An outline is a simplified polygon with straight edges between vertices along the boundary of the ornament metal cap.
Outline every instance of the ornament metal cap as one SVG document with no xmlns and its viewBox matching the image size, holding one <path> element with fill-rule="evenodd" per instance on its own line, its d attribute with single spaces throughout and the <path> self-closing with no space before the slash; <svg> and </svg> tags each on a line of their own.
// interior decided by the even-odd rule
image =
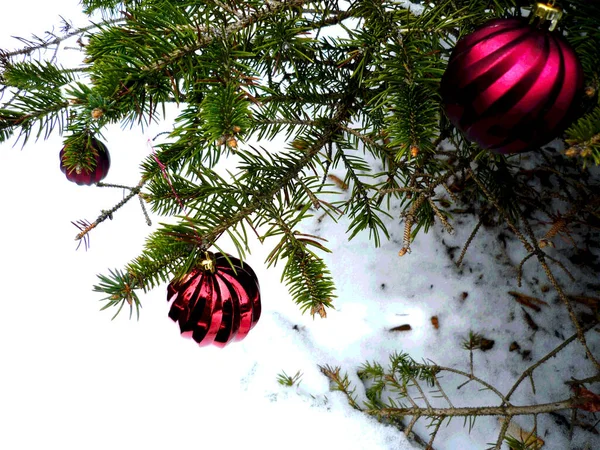
<svg viewBox="0 0 600 450">
<path fill-rule="evenodd" d="M 561 18 L 563 14 L 562 9 L 555 5 L 555 0 L 550 0 L 545 3 L 539 2 L 535 5 L 534 9 L 531 15 L 530 23 L 533 24 L 537 22 L 539 24 L 543 24 L 548 21 L 550 22 L 548 30 L 553 31 Z"/>
<path fill-rule="evenodd" d="M 216 271 L 216 267 L 214 257 L 210 252 L 206 251 L 204 253 L 204 258 L 199 264 L 203 271 L 209 273 L 214 274 Z"/>
</svg>

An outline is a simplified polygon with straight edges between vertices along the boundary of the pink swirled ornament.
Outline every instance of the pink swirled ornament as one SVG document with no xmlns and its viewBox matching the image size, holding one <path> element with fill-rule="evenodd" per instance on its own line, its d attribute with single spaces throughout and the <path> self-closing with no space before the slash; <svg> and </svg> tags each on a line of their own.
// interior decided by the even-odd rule
<svg viewBox="0 0 600 450">
<path fill-rule="evenodd" d="M 207 253 L 201 263 L 180 279 L 172 280 L 167 289 L 167 300 L 171 303 L 169 317 L 179 324 L 182 337 L 191 338 L 201 346 L 212 345 L 223 347 L 232 341 L 241 341 L 259 320 L 261 312 L 261 303 L 259 283 L 255 273 L 248 264 L 242 264 L 240 260 L 229 255 Z"/>
<path fill-rule="evenodd" d="M 579 100 L 583 86 L 583 69 L 574 51 L 561 35 L 554 31 L 549 31 L 547 24 L 530 24 L 518 18 L 491 20 L 457 42 L 441 81 L 441 93 L 445 112 L 452 123 L 463 132 L 467 139 L 478 144 L 482 148 L 501 154 L 520 153 L 538 148 L 559 135 L 576 117 Z"/>
</svg>

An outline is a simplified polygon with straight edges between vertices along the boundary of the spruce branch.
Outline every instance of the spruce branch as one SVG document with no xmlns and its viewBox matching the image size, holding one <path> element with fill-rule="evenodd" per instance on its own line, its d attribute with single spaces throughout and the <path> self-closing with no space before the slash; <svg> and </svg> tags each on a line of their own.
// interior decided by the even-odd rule
<svg viewBox="0 0 600 450">
<path fill-rule="evenodd" d="M 376 246 L 388 233 L 382 219 L 399 204 L 405 224 L 402 252 L 407 252 L 421 230 L 426 232 L 437 217 L 447 231 L 453 230 L 445 199 L 435 196 L 445 189 L 453 202 L 465 201 L 480 219 L 468 238 L 456 263 L 460 264 L 482 225 L 495 225 L 500 215 L 528 251 L 517 268 L 517 284 L 521 284 L 524 264 L 537 258 L 567 308 L 578 333 L 523 373 L 506 396 L 475 374 L 473 344 L 469 348 L 468 371 L 416 363 L 404 355 L 393 355 L 387 370 L 375 363 L 363 367 L 359 374 L 366 384 L 367 406 L 360 406 L 347 377 L 331 366 L 321 370 L 358 410 L 385 411 L 388 423 L 398 424 L 405 413 L 412 416 L 405 433 L 410 434 L 421 416 L 431 418 L 430 448 L 446 418 L 464 415 L 472 425 L 479 412 L 455 406 L 444 389 L 440 374 L 446 372 L 465 377 L 467 383 L 492 391 L 502 403 L 488 407 L 487 412 L 504 418 L 496 446 L 497 450 L 510 432 L 511 419 L 518 414 L 533 414 L 537 431 L 537 412 L 575 406 L 581 391 L 572 399 L 522 408 L 509 402 L 514 390 L 528 379 L 535 395 L 534 370 L 575 339 L 581 340 L 588 357 L 592 357 L 583 326 L 573 317 L 573 296 L 567 296 L 550 269 L 552 262 L 572 276 L 562 262 L 540 249 L 556 235 L 573 241 L 580 225 L 589 230 L 586 244 L 594 238 L 600 215 L 588 171 L 575 174 L 561 170 L 567 158 L 552 160 L 546 150 L 539 150 L 547 165 L 534 171 L 522 170 L 513 176 L 517 158 L 492 155 L 477 149 L 450 127 L 440 110 L 439 84 L 450 50 L 458 38 L 491 17 L 506 17 L 514 8 L 514 1 L 483 2 L 448 0 L 418 8 L 398 1 L 356 1 L 347 6 L 334 1 L 227 1 L 182 2 L 82 0 L 88 12 L 98 9 L 120 17 L 76 32 L 89 35 L 90 44 L 80 43 L 88 58 L 80 69 L 65 69 L 52 64 L 16 63 L 16 56 L 31 56 L 35 50 L 58 50 L 73 31 L 25 43 L 27 48 L 0 56 L 4 68 L 2 82 L 16 92 L 0 112 L 0 138 L 6 139 L 17 129 L 27 138 L 39 126 L 38 137 L 55 131 L 99 131 L 109 123 L 151 122 L 169 102 L 182 106 L 168 141 L 143 162 L 143 183 L 148 192 L 136 191 L 146 219 L 150 221 L 143 203 L 149 200 L 152 211 L 178 219 L 176 224 L 165 224 L 150 236 L 141 255 L 120 270 L 101 277 L 95 290 L 107 294 L 105 307 L 141 306 L 135 290 L 147 290 L 189 269 L 200 250 L 219 243 L 219 237 L 229 234 L 241 258 L 248 249 L 248 228 L 261 239 L 278 238 L 266 263 L 287 259 L 283 276 L 300 308 L 324 316 L 335 287 L 319 254 L 328 250 L 320 237 L 300 232 L 301 223 L 316 210 L 336 220 L 343 211 L 351 217 L 350 237 L 368 228 Z M 583 0 L 567 0 L 565 29 L 585 65 L 589 109 L 567 133 L 571 166 L 599 164 L 600 132 L 594 86 L 598 87 L 598 7 Z M 73 222 L 80 230 L 79 243 L 89 244 L 89 231 L 122 207 L 120 203 L 93 222 Z M 276 138 L 285 135 L 287 146 L 281 149 L 245 149 L 250 141 Z M 226 156 L 239 159 L 238 172 L 227 178 L 217 175 L 216 164 Z M 536 238 L 527 220 L 545 215 L 553 222 L 542 239 Z M 529 186 L 527 177 L 551 177 L 557 189 L 550 193 Z M 347 200 L 327 203 L 329 182 L 333 182 Z M 424 384 L 440 393 L 447 408 L 438 408 Z M 328 38 L 325 28 L 335 24 L 345 35 Z M 564 215 L 554 214 L 553 201 L 567 203 Z M 438 148 L 444 140 L 456 147 L 454 152 Z M 346 176 L 336 177 L 333 170 L 342 170 Z M 451 176 L 457 177 L 453 186 L 446 185 Z"/>
<path fill-rule="evenodd" d="M 373 191 L 372 187 L 363 182 L 358 172 L 368 172 L 369 166 L 362 159 L 356 156 L 347 154 L 343 149 L 339 148 L 335 156 L 342 161 L 347 171 L 347 177 L 348 181 L 352 181 L 352 191 L 350 200 L 345 203 L 345 212 L 352 220 L 348 228 L 350 240 L 360 232 L 365 229 L 369 229 L 369 236 L 373 241 L 376 247 L 380 246 L 381 241 L 380 236 L 380 232 L 389 240 L 389 234 L 385 225 L 380 216 L 384 216 L 391 217 L 388 213 L 380 209 L 376 203 L 378 196 L 369 197 L 369 191 Z"/>
<path fill-rule="evenodd" d="M 508 401 L 512 395 L 525 378 L 530 377 L 537 368 L 568 346 L 573 341 L 579 338 L 578 332 L 566 339 L 559 345 L 526 369 L 515 382 L 506 395 L 506 399 L 503 404 L 508 404 Z M 584 333 L 590 330 L 596 326 L 598 322 L 593 322 L 582 329 Z"/>
<path fill-rule="evenodd" d="M 394 354 L 390 356 L 390 364 L 387 370 L 378 363 L 365 363 L 358 372 L 360 379 L 367 384 L 366 391 L 368 400 L 362 410 L 366 413 L 384 420 L 393 420 L 409 435 L 418 419 L 425 416 L 433 419 L 432 425 L 434 429 L 428 445 L 432 444 L 439 429 L 438 425 L 446 418 L 463 417 L 469 420 L 472 427 L 475 417 L 489 415 L 504 418 L 494 449 L 499 450 L 506 437 L 511 419 L 520 415 L 534 415 L 553 412 L 566 409 L 588 408 L 591 403 L 590 396 L 579 393 L 569 398 L 553 402 L 518 406 L 508 401 L 516 389 L 526 378 L 531 378 L 534 370 L 553 357 L 579 337 L 576 332 L 523 372 L 505 396 L 489 383 L 473 374 L 473 370 L 466 372 L 453 368 L 430 364 L 418 364 L 405 354 Z M 501 402 L 498 406 L 455 407 L 445 393 L 439 382 L 438 375 L 444 372 L 455 373 L 479 384 L 496 394 Z M 449 406 L 444 408 L 434 407 L 425 401 L 425 406 L 421 407 L 412 398 L 407 389 L 407 383 L 413 383 L 422 398 L 426 400 L 425 392 L 419 388 L 419 380 L 427 381 L 430 386 L 436 385 Z M 326 376 L 340 384 L 340 367 L 323 371 Z M 397 401 L 390 397 L 384 402 L 383 395 L 387 389 L 396 394 Z M 355 392 L 348 383 L 346 377 L 341 389 L 344 392 Z M 402 427 L 400 420 L 407 416 L 413 417 L 407 427 Z M 597 321 L 585 327 L 586 332 L 596 327 Z M 409 400 L 410 406 L 401 405 L 403 399 Z M 356 408 L 362 408 L 357 403 Z M 351 397 L 355 404 L 356 399 Z"/>
<path fill-rule="evenodd" d="M 314 164 L 314 160 L 324 146 L 331 142 L 340 131 L 340 124 L 347 122 L 353 99 L 351 91 L 338 106 L 330 121 L 322 132 L 317 133 L 313 142 L 288 163 L 277 179 L 257 192 L 250 192 L 241 185 L 231 191 L 244 203 L 230 203 L 230 214 L 223 214 L 223 210 L 216 211 L 212 219 L 214 225 L 206 228 L 210 221 L 211 214 L 209 209 L 200 209 L 198 218 L 186 218 L 187 226 L 182 223 L 170 227 L 165 225 L 148 241 L 147 248 L 141 256 L 128 265 L 128 271 L 136 281 L 136 288 L 146 290 L 167 279 L 178 261 L 180 265 L 175 272 L 180 274 L 189 268 L 194 258 L 194 253 L 190 254 L 190 245 L 210 246 L 224 233 L 244 224 L 252 215 L 269 203 L 280 191 L 284 190 L 299 176 L 302 171 Z M 290 278 L 302 273 L 304 280 L 327 271 L 321 262 L 308 254 L 292 253 L 295 267 L 290 267 Z M 318 304 L 327 305 L 331 296 L 316 295 L 320 300 L 314 311 L 322 315 L 324 311 Z M 325 276 L 322 282 L 325 288 L 324 293 L 332 292 L 332 285 Z M 162 249 L 168 249 L 163 256 Z M 179 189 L 175 183 L 174 190 Z M 296 294 L 301 295 L 300 288 Z"/>
<path fill-rule="evenodd" d="M 185 45 L 151 64 L 141 67 L 141 72 L 159 72 L 175 62 L 207 46 L 221 36 L 226 37 L 233 35 L 239 31 L 276 14 L 285 9 L 309 3 L 309 0 L 293 0 L 283 1 L 271 0 L 265 2 L 265 6 L 249 14 L 221 30 L 214 27 L 198 27 L 196 30 L 197 36 L 197 40 L 191 44 Z"/>
<path fill-rule="evenodd" d="M 418 216 L 421 206 L 428 201 L 435 194 L 434 190 L 439 186 L 443 184 L 453 175 L 452 171 L 451 171 L 441 175 L 440 176 L 428 183 L 426 190 L 421 193 L 411 205 L 409 210 L 402 213 L 405 220 L 405 226 L 403 240 L 403 246 L 399 252 L 399 256 L 403 256 L 407 253 L 410 253 L 410 245 L 414 232 L 412 227 L 415 223 L 419 223 L 419 227 L 424 226 L 427 230 L 428 224 L 428 220 L 424 219 L 418 222 Z"/>
<path fill-rule="evenodd" d="M 280 233 L 284 236 L 267 258 L 267 265 L 274 265 L 278 259 L 287 259 L 282 275 L 282 280 L 286 282 L 293 299 L 300 307 L 302 312 L 309 311 L 313 317 L 318 313 L 322 318 L 326 317 L 326 308 L 332 307 L 332 300 L 335 296 L 333 281 L 330 273 L 321 258 L 319 258 L 311 248 L 312 247 L 322 251 L 329 252 L 319 241 L 317 236 L 308 235 L 292 230 L 291 226 L 300 221 L 283 215 L 273 207 L 269 205 L 264 205 L 265 210 L 269 216 L 273 218 L 277 231 L 266 234 L 271 235 Z"/>
<path fill-rule="evenodd" d="M 118 307 L 112 318 L 113 320 L 120 313 L 125 304 L 128 304 L 130 309 L 130 318 L 132 317 L 134 306 L 136 311 L 136 316 L 139 320 L 139 311 L 141 307 L 141 303 L 135 291 L 136 283 L 130 274 L 118 270 L 114 271 L 110 270 L 110 278 L 99 274 L 100 283 L 94 287 L 94 291 L 108 294 L 108 296 L 100 300 L 108 302 L 100 309 L 103 310 L 116 306 Z"/>
</svg>

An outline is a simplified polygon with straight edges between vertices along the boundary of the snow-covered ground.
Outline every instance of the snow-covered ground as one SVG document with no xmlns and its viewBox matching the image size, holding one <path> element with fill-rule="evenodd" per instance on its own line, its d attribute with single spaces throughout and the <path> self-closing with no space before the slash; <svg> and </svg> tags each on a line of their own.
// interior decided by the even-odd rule
<svg viewBox="0 0 600 450">
<path fill-rule="evenodd" d="M 58 168 L 59 137 L 31 144 L 24 149 L 0 144 L 0 189 L 2 200 L 0 243 L 2 254 L 0 317 L 0 448 L 14 450 L 57 448 L 62 450 L 101 449 L 233 448 L 387 450 L 421 448 L 408 442 L 401 431 L 351 408 L 342 393 L 333 391 L 318 365 L 339 366 L 352 383 L 360 404 L 367 398 L 357 370 L 367 361 L 386 365 L 391 352 L 406 352 L 416 361 L 431 360 L 440 365 L 469 372 L 469 353 L 461 345 L 472 330 L 495 342 L 490 350 L 473 352 L 474 373 L 505 394 L 524 370 L 575 332 L 566 311 L 534 259 L 525 264 L 523 287 L 517 287 L 515 269 L 525 254 L 521 245 L 504 229 L 480 229 L 460 268 L 454 263 L 477 220 L 469 215 L 454 215 L 455 235 L 449 235 L 439 226 L 417 237 L 410 254 L 398 257 L 404 228 L 396 208 L 387 223 L 392 239 L 376 249 L 364 233 L 348 243 L 345 231 L 349 223 L 343 216 L 337 224 L 316 212 L 313 220 L 304 223 L 304 231 L 325 238 L 332 253 L 324 255 L 337 285 L 337 297 L 325 320 L 301 314 L 280 282 L 280 266 L 266 270 L 264 261 L 275 242 L 255 243 L 248 261 L 259 277 L 262 290 L 263 316 L 245 340 L 222 349 L 201 348 L 179 336 L 178 327 L 167 318 L 166 285 L 142 296 L 143 307 L 139 322 L 124 313 L 111 322 L 112 311 L 98 312 L 101 296 L 90 291 L 98 273 L 121 267 L 139 253 L 146 235 L 162 220 L 153 216 L 153 228 L 147 226 L 138 203 L 134 200 L 91 233 L 90 250 L 75 250 L 77 229 L 69 222 L 81 219 L 94 220 L 102 209 L 109 209 L 124 196 L 120 189 L 75 186 L 67 181 Z M 573 377 L 582 379 L 594 374 L 581 346 L 576 341 L 534 372 L 535 395 L 528 380 L 511 397 L 516 406 L 564 400 L 571 394 L 564 382 Z M 144 131 L 112 129 L 105 134 L 113 163 L 106 183 L 136 185 L 139 177 L 138 164 L 150 151 L 146 141 L 167 128 L 164 123 Z M 442 427 L 433 445 L 436 450 L 482 449 L 496 440 L 500 423 L 492 417 L 478 418 L 470 434 L 461 417 Z M 569 411 L 556 415 L 538 415 L 538 433 L 545 442 L 544 450 L 600 448 L 599 436 L 576 428 L 573 443 L 567 442 Z M 499 405 L 498 397 L 473 383 L 457 389 L 466 379 L 446 373 L 440 382 L 454 406 Z M 582 273 L 575 284 L 555 269 L 568 294 L 592 294 L 599 289 L 597 275 Z M 517 303 L 509 290 L 547 301 L 538 313 Z M 282 374 L 302 374 L 300 383 L 288 388 L 276 380 Z M 413 430 L 427 441 L 426 419 L 421 419 Z M 533 417 L 514 419 L 526 431 L 533 429 Z M 569 245 L 558 239 L 551 255 L 559 256 Z M 589 333 L 593 353 L 600 353 L 596 330 Z M 535 332 L 525 319 L 524 309 L 539 327 Z M 448 406 L 433 394 L 428 397 L 434 406 Z M 410 331 L 389 331 L 402 325 L 410 325 Z M 233 252 L 234 248 L 223 241 L 220 248 Z M 431 317 L 437 316 L 439 328 L 433 326 Z M 514 341 L 521 350 L 508 351 Z M 531 164 L 526 155 L 521 164 Z"/>
</svg>

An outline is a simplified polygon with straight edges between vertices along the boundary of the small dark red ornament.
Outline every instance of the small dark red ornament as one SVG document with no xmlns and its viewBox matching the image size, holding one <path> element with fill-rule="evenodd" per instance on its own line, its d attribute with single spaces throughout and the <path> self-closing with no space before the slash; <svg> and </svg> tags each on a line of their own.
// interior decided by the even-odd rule
<svg viewBox="0 0 600 450">
<path fill-rule="evenodd" d="M 204 259 L 199 264 L 183 277 L 172 281 L 167 288 L 167 300 L 171 303 L 169 318 L 179 323 L 182 336 L 193 339 L 201 346 L 212 344 L 222 348 L 230 342 L 242 340 L 255 325 L 259 319 L 261 312 L 260 290 L 257 276 L 247 263 L 242 265 L 240 260 L 230 255 L 206 252 Z"/>
<path fill-rule="evenodd" d="M 59 153 L 61 171 L 66 175 L 67 179 L 80 185 L 91 185 L 97 183 L 106 177 L 110 166 L 110 156 L 107 148 L 103 143 L 92 137 L 88 137 L 87 144 L 91 148 L 93 156 L 92 170 L 86 170 L 79 165 L 69 170 L 65 165 L 65 150 L 68 144 Z"/>
<path fill-rule="evenodd" d="M 441 94 L 446 114 L 454 125 L 464 133 L 467 138 L 483 148 L 502 154 L 518 153 L 534 149 L 552 140 L 572 122 L 577 112 L 578 103 L 583 86 L 583 69 L 575 53 L 563 37 L 553 30 L 562 12 L 551 3 L 538 5 L 529 22 L 516 18 L 492 20 L 457 42 L 441 81 Z"/>
</svg>

